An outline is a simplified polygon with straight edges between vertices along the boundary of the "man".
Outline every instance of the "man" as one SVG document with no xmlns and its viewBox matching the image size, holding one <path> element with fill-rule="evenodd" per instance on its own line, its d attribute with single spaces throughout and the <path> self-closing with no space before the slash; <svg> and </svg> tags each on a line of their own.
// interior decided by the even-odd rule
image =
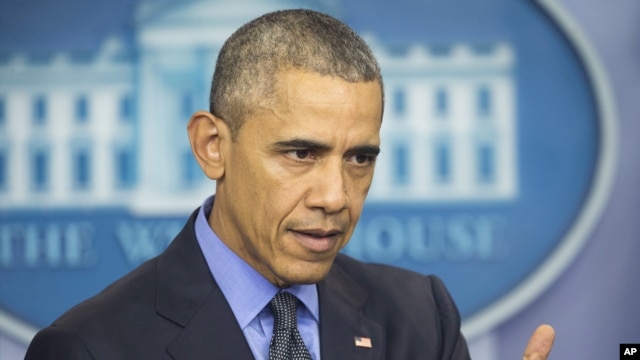
<svg viewBox="0 0 640 360">
<path fill-rule="evenodd" d="M 386 266 L 361 263 L 338 253 L 347 243 L 359 218 L 373 175 L 383 111 L 383 88 L 379 67 L 369 48 L 351 29 L 332 17 L 306 9 L 269 13 L 243 26 L 227 40 L 219 55 L 212 84 L 210 112 L 196 112 L 189 122 L 188 132 L 194 155 L 207 176 L 216 181 L 216 194 L 198 209 L 166 251 L 67 313 L 37 335 L 28 349 L 28 359 L 469 359 L 466 343 L 460 332 L 460 318 L 456 307 L 440 279 Z M 553 340 L 552 329 L 543 326 L 534 336 L 525 353 L 546 358 Z"/>
</svg>

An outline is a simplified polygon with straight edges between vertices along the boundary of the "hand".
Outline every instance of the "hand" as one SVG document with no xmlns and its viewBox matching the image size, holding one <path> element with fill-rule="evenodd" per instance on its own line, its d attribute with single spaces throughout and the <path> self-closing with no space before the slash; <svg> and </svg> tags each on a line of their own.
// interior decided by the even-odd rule
<svg viewBox="0 0 640 360">
<path fill-rule="evenodd" d="M 523 356 L 523 360 L 543 360 L 547 359 L 553 345 L 555 337 L 555 330 L 550 326 L 545 324 L 539 326 L 532 335 L 528 343 Z"/>
</svg>

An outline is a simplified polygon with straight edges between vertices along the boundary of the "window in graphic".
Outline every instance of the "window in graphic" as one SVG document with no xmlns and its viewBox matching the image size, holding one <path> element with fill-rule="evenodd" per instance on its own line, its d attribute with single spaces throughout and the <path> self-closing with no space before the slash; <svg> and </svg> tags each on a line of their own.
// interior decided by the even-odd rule
<svg viewBox="0 0 640 360">
<path fill-rule="evenodd" d="M 133 96 L 130 94 L 125 94 L 120 98 L 119 103 L 119 113 L 121 121 L 126 122 L 133 122 L 135 115 L 135 104 Z"/>
<path fill-rule="evenodd" d="M 50 158 L 48 150 L 45 148 L 37 148 L 32 152 L 31 157 L 31 186 L 34 191 L 44 191 L 48 189 L 50 180 Z"/>
<path fill-rule="evenodd" d="M 115 177 L 116 188 L 121 189 L 130 189 L 135 185 L 136 179 L 136 168 L 134 150 L 127 148 L 119 148 L 115 154 L 115 171 L 116 179 Z"/>
<path fill-rule="evenodd" d="M 443 44 L 435 44 L 431 46 L 430 45 L 430 50 L 431 54 L 437 57 L 446 57 L 450 56 L 452 52 L 452 48 L 451 45 Z"/>
<path fill-rule="evenodd" d="M 202 173 L 199 166 L 192 153 L 190 149 L 186 149 L 183 153 L 182 158 L 182 182 L 185 187 L 192 185 L 202 179 Z"/>
<path fill-rule="evenodd" d="M 180 107 L 180 114 L 184 121 L 188 121 L 194 111 L 194 98 L 193 94 L 189 91 L 184 91 L 182 95 Z"/>
<path fill-rule="evenodd" d="M 481 117 L 487 117 L 492 115 L 492 95 L 489 88 L 486 86 L 482 86 L 477 89 L 476 98 L 476 104 L 477 114 Z"/>
<path fill-rule="evenodd" d="M 400 117 L 404 116 L 406 113 L 406 93 L 404 89 L 396 88 L 393 94 L 393 102 L 394 114 Z"/>
<path fill-rule="evenodd" d="M 396 144 L 393 150 L 393 158 L 394 170 L 393 177 L 395 185 L 405 185 L 409 183 L 410 176 L 409 155 L 408 150 L 406 145 L 402 144 Z"/>
<path fill-rule="evenodd" d="M 445 117 L 448 115 L 449 105 L 449 96 L 445 89 L 440 88 L 436 90 L 435 97 L 435 112 L 438 117 Z"/>
<path fill-rule="evenodd" d="M 89 150 L 85 148 L 77 148 L 73 153 L 72 163 L 73 179 L 73 183 L 74 189 L 81 190 L 85 190 L 90 187 L 91 177 L 91 159 Z"/>
<path fill-rule="evenodd" d="M 86 96 L 83 95 L 76 98 L 75 105 L 75 119 L 76 123 L 87 123 L 89 115 L 89 111 L 88 106 L 89 108 L 88 100 Z"/>
<path fill-rule="evenodd" d="M 495 147 L 491 144 L 487 142 L 483 142 L 478 145 L 477 152 L 476 157 L 477 155 L 477 169 L 476 169 L 478 181 L 482 184 L 492 184 L 495 180 L 496 165 L 495 156 Z"/>
<path fill-rule="evenodd" d="M 4 97 L 0 95 L 0 126 L 4 126 L 6 123 L 7 122 L 6 117 L 6 104 L 5 99 Z"/>
<path fill-rule="evenodd" d="M 0 148 L 0 192 L 5 191 L 8 189 L 8 180 L 9 182 L 8 175 L 9 162 L 8 155 L 6 149 L 4 149 Z"/>
<path fill-rule="evenodd" d="M 447 138 L 441 138 L 436 141 L 435 150 L 435 178 L 438 183 L 447 183 L 451 181 L 452 171 L 452 158 L 451 141 Z"/>
<path fill-rule="evenodd" d="M 47 113 L 47 103 L 45 97 L 40 95 L 34 98 L 32 106 L 33 106 L 32 113 L 33 111 L 33 120 L 35 125 L 41 125 L 45 124 Z"/>
</svg>

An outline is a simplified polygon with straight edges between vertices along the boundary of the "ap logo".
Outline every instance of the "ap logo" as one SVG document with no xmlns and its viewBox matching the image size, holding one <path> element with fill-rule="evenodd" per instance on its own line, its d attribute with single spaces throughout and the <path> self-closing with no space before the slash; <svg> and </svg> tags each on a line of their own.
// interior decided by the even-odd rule
<svg viewBox="0 0 640 360">
<path fill-rule="evenodd" d="M 640 348 L 640 344 L 620 344 L 620 359 L 635 359 L 640 358 L 640 354 L 639 350 Z"/>
<path fill-rule="evenodd" d="M 282 8 L 307 6 L 342 17 L 367 39 L 379 59 L 385 80 L 386 106 L 382 132 L 382 151 L 365 211 L 346 253 L 367 261 L 387 263 L 443 277 L 461 309 L 468 337 L 484 331 L 518 311 L 549 285 L 578 252 L 606 198 L 613 159 L 614 121 L 607 86 L 587 43 L 554 2 L 430 0 L 410 8 L 379 1 L 288 1 L 284 0 L 188 1 L 172 4 L 142 0 L 129 16 L 136 23 L 129 42 L 113 36 L 91 55 L 55 52 L 48 56 L 14 53 L 0 59 L 0 329 L 28 342 L 36 328 L 46 325 L 70 306 L 102 289 L 105 285 L 164 249 L 192 210 L 213 190 L 194 163 L 183 129 L 193 110 L 207 108 L 207 91 L 218 49 L 234 29 L 260 14 Z"/>
</svg>

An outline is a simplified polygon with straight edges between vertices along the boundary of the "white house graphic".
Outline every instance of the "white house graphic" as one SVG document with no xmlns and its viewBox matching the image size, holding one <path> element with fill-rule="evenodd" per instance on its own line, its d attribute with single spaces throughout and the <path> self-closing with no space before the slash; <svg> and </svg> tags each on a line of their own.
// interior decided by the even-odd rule
<svg viewBox="0 0 640 360">
<path fill-rule="evenodd" d="M 185 129 L 186 123 L 194 109 L 208 109 L 208 90 L 216 56 L 223 42 L 237 27 L 260 14 L 280 8 L 301 7 L 300 1 L 243 0 L 232 2 L 195 0 L 187 2 L 141 1 L 136 13 L 136 30 L 133 48 L 116 39 L 107 39 L 99 52 L 92 54 L 59 53 L 41 57 L 21 53 L 0 57 L 0 209 L 103 207 L 127 207 L 138 213 L 188 212 L 215 188 L 202 174 L 190 153 Z M 513 69 L 515 61 L 510 45 L 502 43 L 481 47 L 459 44 L 436 48 L 418 44 L 399 53 L 391 51 L 372 36 L 366 36 L 380 62 L 385 80 L 386 107 L 382 133 L 383 148 L 370 194 L 370 201 L 503 201 L 513 199 L 517 194 L 516 119 Z M 333 1 L 304 3 L 311 7 L 335 14 L 339 9 Z"/>
<path fill-rule="evenodd" d="M 515 97 L 513 79 L 514 55 L 509 45 L 502 43 L 489 46 L 475 46 L 456 44 L 428 48 L 420 45 L 411 46 L 398 55 L 393 54 L 372 38 L 367 38 L 380 62 L 385 82 L 386 102 L 382 134 L 383 153 L 377 165 L 375 179 L 368 199 L 384 201 L 446 201 L 507 200 L 517 196 Z"/>
</svg>

